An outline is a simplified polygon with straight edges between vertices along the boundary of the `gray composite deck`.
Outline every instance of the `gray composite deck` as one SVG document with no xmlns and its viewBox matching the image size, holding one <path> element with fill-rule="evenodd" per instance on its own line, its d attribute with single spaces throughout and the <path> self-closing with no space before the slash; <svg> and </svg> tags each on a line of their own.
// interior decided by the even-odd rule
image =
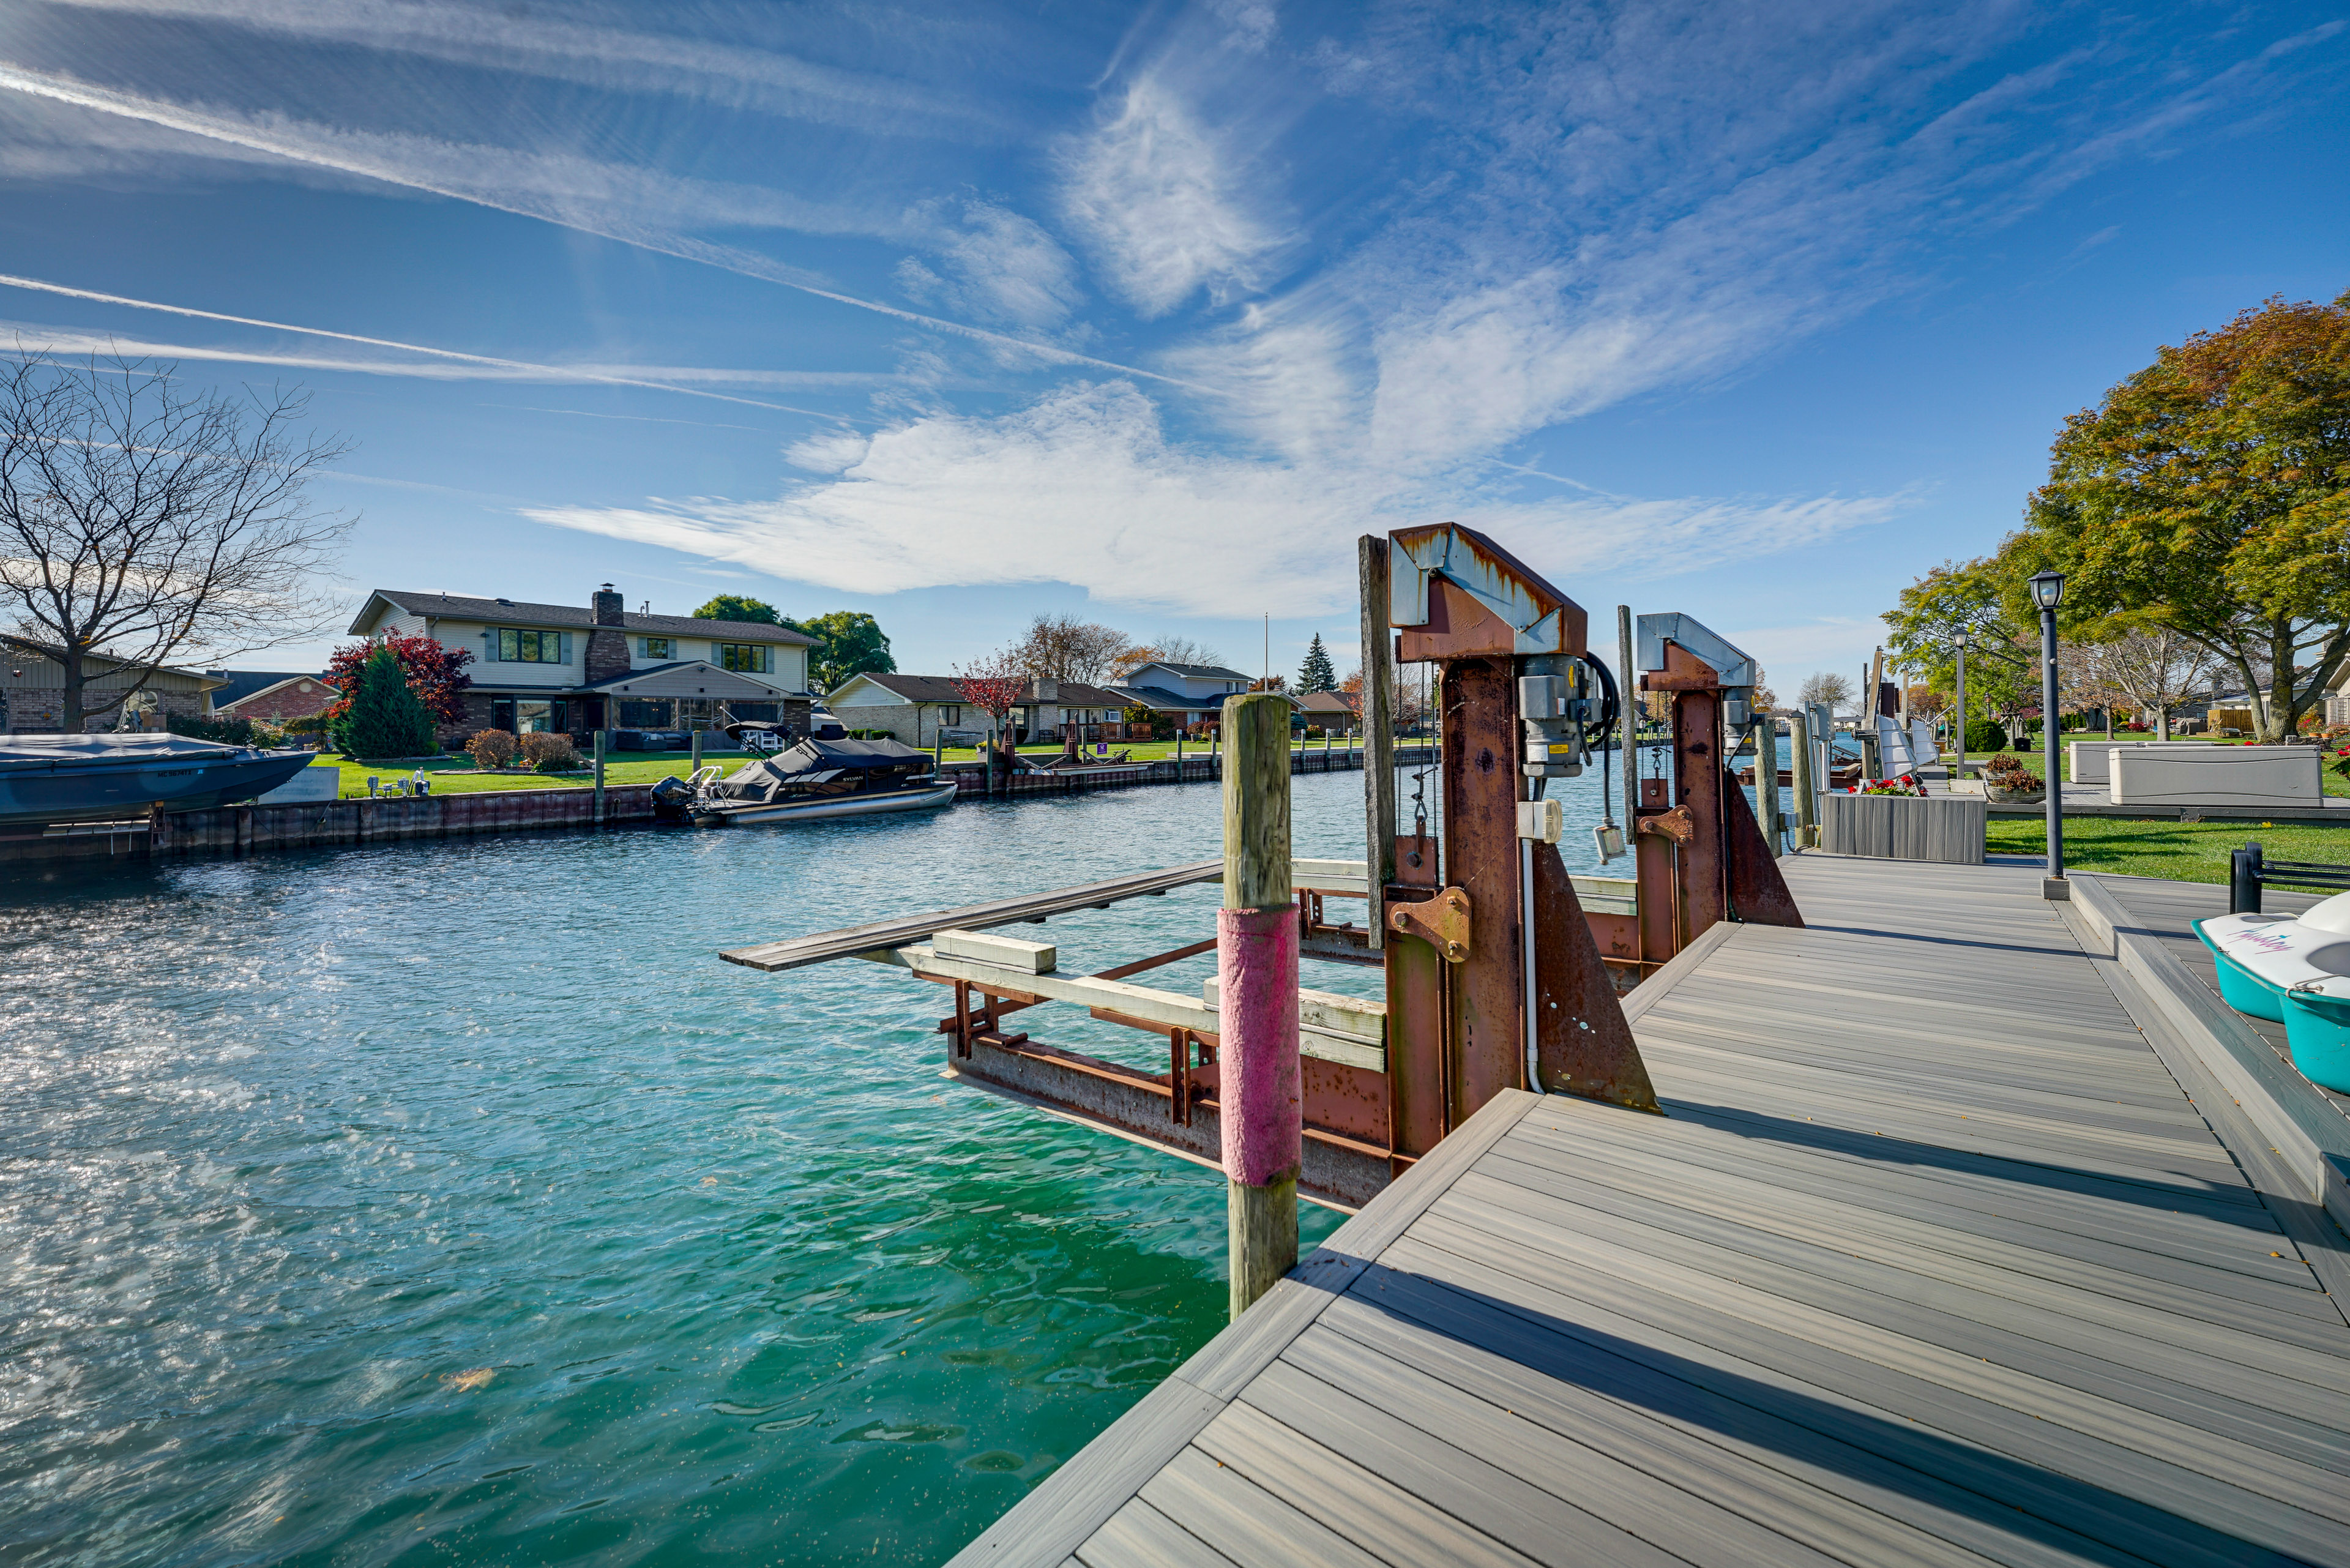
<svg viewBox="0 0 2350 1568">
<path fill-rule="evenodd" d="M 1295 1564 L 2350 1563 L 2350 1324 L 2243 1172 L 2038 890 L 2037 868 L 1910 865 L 1804 856 L 1785 864 L 1810 929 L 1722 926 L 1631 999 L 1635 1028 L 1670 1115 L 1656 1118 L 1574 1099 L 1512 1094 L 1486 1107 L 1257 1304 L 966 1549 L 956 1563 L 1097 1568 Z"/>
</svg>

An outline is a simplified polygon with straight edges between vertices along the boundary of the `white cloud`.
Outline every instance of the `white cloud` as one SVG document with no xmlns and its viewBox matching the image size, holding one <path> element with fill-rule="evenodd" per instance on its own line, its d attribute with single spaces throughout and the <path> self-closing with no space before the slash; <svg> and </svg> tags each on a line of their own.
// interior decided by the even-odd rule
<svg viewBox="0 0 2350 1568">
<path fill-rule="evenodd" d="M 683 500 L 633 507 L 540 507 L 525 514 L 542 523 L 664 546 L 789 579 L 856 592 L 1051 581 L 1072 583 L 1105 601 L 1202 616 L 1250 616 L 1274 606 L 1287 614 L 1344 607 L 1352 595 L 1356 535 L 1447 516 L 1492 531 L 1538 569 L 1553 569 L 1563 582 L 1590 570 L 1694 569 L 1725 560 L 1819 541 L 1896 515 L 1904 497 L 1615 499 L 1597 496 L 1534 504 L 1469 480 L 1426 483 L 1357 466 L 1244 459 L 1170 441 L 1152 404 L 1129 383 L 1065 387 L 1018 413 L 986 420 L 937 413 L 864 436 L 838 434 L 805 441 L 786 454 L 795 465 L 836 477 L 795 484 L 775 501 Z"/>
<path fill-rule="evenodd" d="M 944 277 L 910 256 L 896 275 L 916 301 L 979 320 L 1035 330 L 1056 328 L 1084 302 L 1072 258 L 1047 232 L 1029 218 L 1002 206 L 968 199 L 953 210 L 939 202 L 926 203 L 921 214 L 937 231 L 926 248 L 945 274 Z"/>
<path fill-rule="evenodd" d="M 951 129 L 960 135 L 1009 138 L 1014 130 L 998 112 L 941 83 L 910 81 L 824 65 L 782 51 L 707 41 L 671 33 L 605 26 L 535 14 L 525 7 L 434 4 L 418 0 L 50 0 L 77 8 L 208 23 L 296 38 L 414 55 L 472 68 L 518 72 L 616 91 L 671 93 L 728 109 L 745 109 L 892 135 Z"/>
<path fill-rule="evenodd" d="M 1219 303 L 1259 290 L 1285 236 L 1262 217 L 1248 192 L 1254 184 L 1246 156 L 1200 119 L 1180 93 L 1158 75 L 1145 75 L 1128 88 L 1118 113 L 1062 148 L 1063 203 L 1069 221 L 1087 237 L 1113 287 L 1147 319 L 1166 315 L 1204 288 Z"/>
</svg>

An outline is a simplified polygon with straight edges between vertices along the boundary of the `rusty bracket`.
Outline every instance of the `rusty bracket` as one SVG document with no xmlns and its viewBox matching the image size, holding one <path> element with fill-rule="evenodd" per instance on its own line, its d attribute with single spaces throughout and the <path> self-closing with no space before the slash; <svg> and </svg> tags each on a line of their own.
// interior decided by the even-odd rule
<svg viewBox="0 0 2350 1568">
<path fill-rule="evenodd" d="M 1635 832 L 1652 834 L 1665 838 L 1677 845 L 1686 845 L 1693 842 L 1696 833 L 1696 823 L 1688 806 L 1681 804 L 1664 813 L 1639 817 Z"/>
<path fill-rule="evenodd" d="M 1459 964 L 1470 958 L 1471 907 L 1468 892 L 1460 887 L 1443 888 L 1430 900 L 1396 905 L 1389 909 L 1388 921 L 1391 929 L 1429 941 L 1451 963 Z"/>
</svg>

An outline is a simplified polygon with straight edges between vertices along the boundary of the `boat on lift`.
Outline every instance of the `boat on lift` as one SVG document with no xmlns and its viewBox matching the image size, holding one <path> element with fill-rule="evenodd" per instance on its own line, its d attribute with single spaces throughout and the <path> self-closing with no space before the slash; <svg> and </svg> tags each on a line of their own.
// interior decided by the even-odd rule
<svg viewBox="0 0 2350 1568">
<path fill-rule="evenodd" d="M 18 734 L 0 737 L 0 828 L 133 818 L 159 806 L 169 812 L 198 810 L 250 800 L 287 782 L 315 760 L 310 753 L 234 746 L 171 734 Z"/>
<path fill-rule="evenodd" d="M 2293 1064 L 2311 1081 L 2338 1093 L 2350 1093 L 2350 892 L 2324 899 L 2295 919 L 2260 913 L 2239 913 L 2194 920 L 2191 928 L 2214 958 L 2221 998 L 2237 1012 L 2284 1024 Z"/>
<path fill-rule="evenodd" d="M 933 809 L 949 804 L 958 792 L 956 783 L 938 777 L 930 755 L 895 742 L 813 738 L 801 741 L 776 754 L 751 761 L 725 778 L 715 765 L 703 767 L 687 779 L 665 778 L 652 789 L 658 815 L 702 827 L 771 824 Z"/>
</svg>

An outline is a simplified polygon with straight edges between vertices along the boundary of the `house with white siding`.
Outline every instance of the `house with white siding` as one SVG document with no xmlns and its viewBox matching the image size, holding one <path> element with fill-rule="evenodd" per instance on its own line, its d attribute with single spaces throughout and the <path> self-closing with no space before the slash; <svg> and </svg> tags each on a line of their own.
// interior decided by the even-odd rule
<svg viewBox="0 0 2350 1568">
<path fill-rule="evenodd" d="M 349 626 L 354 637 L 424 636 L 473 654 L 464 721 L 442 727 L 444 745 L 483 729 L 568 732 L 583 739 L 597 730 L 700 730 L 736 720 L 805 723 L 808 713 L 807 650 L 816 639 L 780 626 L 626 611 L 623 596 L 607 583 L 581 607 L 461 596 L 377 589 L 370 594 Z"/>
<path fill-rule="evenodd" d="M 827 705 L 848 730 L 882 730 L 906 744 L 924 749 L 943 743 L 969 745 L 994 725 L 987 712 L 965 701 L 951 677 L 861 672 L 843 682 L 827 699 Z M 1009 718 L 1019 742 L 1063 740 L 1071 730 L 1081 742 L 1123 738 L 1125 701 L 1115 691 L 1080 682 L 1032 679 L 1024 700 L 1011 710 Z"/>
<path fill-rule="evenodd" d="M 1135 670 L 1113 690 L 1124 703 L 1149 711 L 1156 719 L 1188 731 L 1203 724 L 1220 722 L 1224 698 L 1248 691 L 1252 679 L 1240 671 L 1221 667 L 1152 661 Z"/>
</svg>

